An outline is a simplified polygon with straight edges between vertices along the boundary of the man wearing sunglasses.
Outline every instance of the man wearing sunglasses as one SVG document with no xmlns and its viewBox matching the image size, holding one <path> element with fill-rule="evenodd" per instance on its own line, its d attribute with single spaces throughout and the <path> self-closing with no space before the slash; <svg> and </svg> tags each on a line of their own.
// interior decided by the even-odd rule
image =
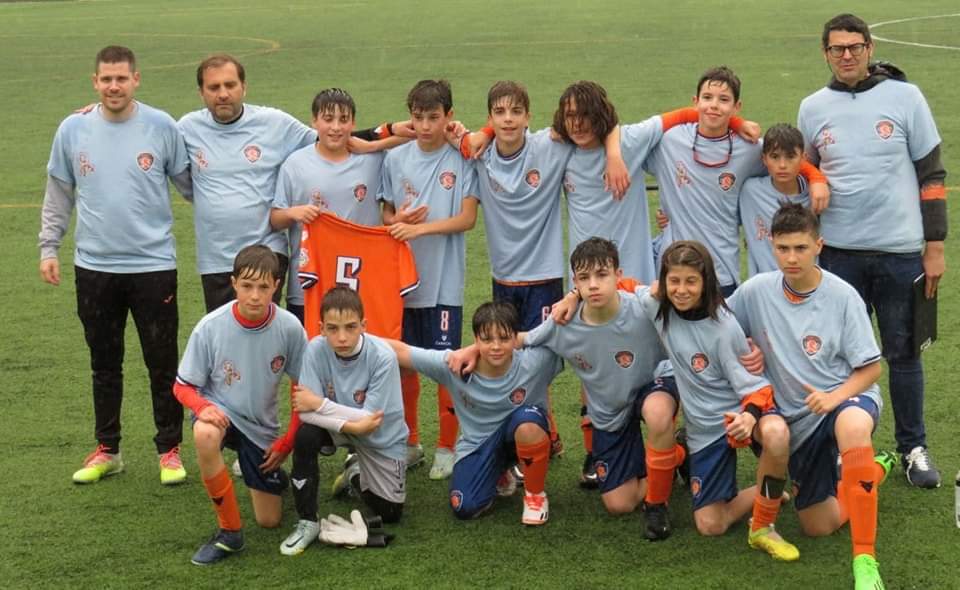
<svg viewBox="0 0 960 590">
<path fill-rule="evenodd" d="M 871 63 L 874 49 L 868 24 L 852 14 L 841 14 L 826 22 L 822 35 L 823 56 L 834 74 L 828 85 L 802 100 L 797 124 L 804 136 L 807 159 L 819 165 L 830 181 L 832 197 L 820 220 L 825 244 L 818 263 L 856 287 L 871 312 L 876 311 L 883 351 L 889 367 L 889 387 L 895 421 L 895 436 L 908 483 L 921 488 L 938 488 L 942 480 L 927 451 L 923 413 L 924 383 L 922 364 L 913 344 L 913 282 L 923 274 L 926 297 L 933 298 L 945 269 L 944 242 L 947 232 L 945 174 L 940 155 L 941 140 L 928 105 L 921 91 L 896 67 L 886 63 Z"/>
</svg>

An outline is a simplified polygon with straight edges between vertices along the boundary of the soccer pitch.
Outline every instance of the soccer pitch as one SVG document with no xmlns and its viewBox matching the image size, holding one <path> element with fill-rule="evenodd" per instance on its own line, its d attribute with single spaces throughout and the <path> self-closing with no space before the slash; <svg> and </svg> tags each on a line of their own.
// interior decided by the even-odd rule
<svg viewBox="0 0 960 590">
<path fill-rule="evenodd" d="M 549 125 L 561 89 L 576 79 L 596 80 L 607 88 L 623 122 L 637 122 L 655 113 L 688 105 L 702 70 L 725 63 L 741 75 L 743 115 L 764 125 L 795 121 L 800 100 L 827 82 L 830 73 L 818 48 L 821 24 L 839 11 L 850 11 L 877 25 L 877 58 L 896 62 L 925 93 L 940 129 L 948 187 L 960 188 L 960 119 L 954 82 L 960 78 L 960 16 L 956 3 L 945 0 L 777 3 L 758 0 L 677 2 L 581 1 L 396 2 L 366 1 L 269 3 L 240 0 L 143 2 L 92 0 L 85 2 L 0 2 L 0 155 L 0 250 L 8 278 L 0 283 L 4 311 L 0 329 L 0 431 L 8 445 L 0 474 L 0 587 L 299 587 L 465 587 L 836 588 L 851 587 L 849 532 L 818 539 L 802 537 L 792 506 L 783 508 L 777 528 L 802 551 L 799 563 L 782 564 L 748 548 L 743 523 L 719 538 L 700 538 L 693 525 L 689 493 L 676 487 L 670 507 L 675 531 L 667 542 L 652 544 L 642 538 L 640 514 L 608 517 L 596 492 L 581 491 L 576 482 L 582 459 L 577 381 L 568 369 L 554 382 L 554 406 L 567 454 L 551 464 L 548 482 L 552 515 L 545 528 L 520 526 L 521 496 L 498 501 L 492 514 L 474 522 L 455 521 L 447 504 L 447 482 L 429 482 L 425 468 L 409 472 L 405 514 L 390 549 L 349 551 L 317 545 L 295 559 L 280 556 L 278 546 L 297 521 L 289 493 L 281 529 L 256 529 L 247 494 L 237 485 L 248 539 L 244 554 L 208 570 L 191 566 L 189 558 L 216 526 L 186 432 L 184 457 L 190 479 L 180 487 L 159 486 L 147 379 L 134 329 L 127 331 L 123 449 L 127 472 L 90 487 L 74 486 L 69 477 L 94 445 L 88 356 L 76 310 L 72 260 L 72 229 L 62 249 L 63 284 L 57 289 L 40 283 L 36 238 L 50 142 L 59 122 L 73 109 L 97 99 L 90 82 L 95 51 L 108 44 L 124 44 L 136 51 L 143 78 L 136 98 L 176 116 L 201 107 L 194 76 L 198 60 L 215 51 L 231 52 L 246 64 L 249 103 L 276 106 L 307 122 L 315 91 L 332 85 L 348 90 L 358 102 L 358 128 L 407 117 L 404 101 L 409 88 L 419 79 L 445 77 L 453 83 L 455 116 L 474 129 L 486 120 L 486 90 L 497 79 L 517 79 L 529 86 L 533 129 Z M 960 354 L 959 249 L 953 237 L 946 242 L 948 271 L 940 295 L 940 341 L 926 352 L 928 442 L 945 481 L 938 491 L 914 491 L 897 468 L 880 491 L 878 556 L 887 588 L 956 588 L 960 533 L 953 523 L 953 477 L 960 465 L 951 359 Z M 176 195 L 174 210 L 178 252 L 181 349 L 204 308 L 195 263 L 191 208 Z M 482 225 L 469 234 L 465 318 L 491 294 Z M 425 447 L 433 446 L 436 426 L 434 388 L 427 384 L 420 403 Z M 887 403 L 874 439 L 876 448 L 894 448 L 892 411 Z M 327 485 L 322 486 L 320 512 L 346 515 L 352 504 L 330 499 Z M 323 481 L 332 482 L 343 455 L 321 463 Z M 750 485 L 754 463 L 741 454 L 740 483 Z"/>
</svg>

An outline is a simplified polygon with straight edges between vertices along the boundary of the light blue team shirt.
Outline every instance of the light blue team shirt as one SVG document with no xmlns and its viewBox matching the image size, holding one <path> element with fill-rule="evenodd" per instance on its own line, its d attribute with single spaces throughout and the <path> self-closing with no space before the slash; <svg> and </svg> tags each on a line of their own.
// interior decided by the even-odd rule
<svg viewBox="0 0 960 590">
<path fill-rule="evenodd" d="M 279 386 L 284 372 L 295 382 L 300 374 L 302 358 L 307 344 L 305 331 L 296 316 L 272 304 L 268 318 L 257 327 L 248 328 L 240 324 L 234 313 L 234 300 L 205 315 L 193 330 L 178 369 L 178 380 L 199 388 L 201 395 L 224 412 L 235 427 L 264 451 L 277 439 L 279 430 L 278 409 Z"/>
<path fill-rule="evenodd" d="M 919 89 L 913 84 L 887 79 L 865 92 L 852 93 L 823 88 L 802 100 L 798 115 L 798 126 L 804 137 L 808 159 L 819 167 L 829 180 L 831 191 L 830 204 L 821 215 L 821 235 L 829 246 L 846 249 L 907 253 L 922 251 L 924 244 L 918 181 L 913 162 L 929 154 L 941 141 L 927 102 Z"/>
<path fill-rule="evenodd" d="M 342 218 L 361 225 L 376 226 L 383 224 L 377 197 L 380 187 L 383 152 L 364 154 L 351 154 L 342 162 L 332 162 L 322 157 L 312 144 L 291 154 L 280 168 L 273 200 L 272 207 L 282 209 L 309 204 L 313 204 Z M 299 269 L 298 255 L 301 238 L 301 223 L 295 223 L 288 228 L 287 233 L 292 254 L 290 262 L 290 269 Z M 297 305 L 304 305 L 303 293 L 296 272 L 290 272 L 288 282 L 287 301 Z"/>
<path fill-rule="evenodd" d="M 463 199 L 470 197 L 477 198 L 478 191 L 475 164 L 471 161 L 464 160 L 457 150 L 446 144 L 432 152 L 425 152 L 413 141 L 389 151 L 383 162 L 382 179 L 378 199 L 391 204 L 398 212 L 402 207 L 413 208 L 425 205 L 429 208 L 427 222 L 447 219 L 461 213 Z M 465 277 L 465 235 L 461 232 L 452 234 L 437 234 L 419 237 L 410 242 L 415 257 L 417 272 L 420 278 L 420 287 L 404 298 L 404 308 L 430 308 L 439 305 L 462 306 Z"/>
<path fill-rule="evenodd" d="M 563 278 L 566 266 L 563 257 L 561 214 L 559 205 L 561 185 L 568 160 L 574 151 L 572 144 L 551 140 L 549 128 L 533 133 L 526 132 L 524 147 L 517 153 L 506 159 L 497 152 L 495 140 L 487 148 L 478 163 L 479 193 L 493 278 L 498 281 L 521 282 Z"/>
<path fill-rule="evenodd" d="M 488 378 L 473 372 L 464 380 L 450 371 L 446 363 L 447 351 L 428 350 L 410 346 L 413 369 L 449 389 L 460 425 L 460 437 L 456 443 L 455 460 L 460 460 L 471 453 L 504 424 L 512 412 L 521 405 L 538 406 L 545 412 L 547 407 L 547 389 L 554 378 L 562 369 L 562 360 L 545 348 L 525 349 L 514 351 L 511 365 L 506 374 L 497 378 Z"/>
<path fill-rule="evenodd" d="M 206 108 L 183 115 L 178 124 L 189 152 L 194 193 L 194 217 L 197 248 L 197 263 L 200 274 L 212 274 L 232 271 L 234 257 L 243 247 L 262 243 L 281 255 L 288 255 L 287 240 L 285 232 L 273 232 L 269 223 L 270 208 L 274 198 L 277 177 L 281 164 L 296 150 L 316 141 L 316 132 L 289 115 L 274 108 L 245 104 L 240 118 L 231 124 L 220 124 Z"/>
<path fill-rule="evenodd" d="M 596 429 L 611 432 L 620 431 L 630 418 L 637 390 L 661 375 L 656 370 L 666 356 L 653 325 L 644 312 L 636 294 L 619 292 L 620 305 L 616 316 L 604 325 L 589 325 L 582 320 L 583 303 L 578 309 L 574 317 L 567 325 L 559 326 L 550 317 L 526 335 L 525 345 L 533 347 L 542 346 L 554 352 L 570 363 L 586 390 L 587 412 Z"/>
<path fill-rule="evenodd" d="M 822 280 L 814 293 L 797 303 L 789 301 L 785 295 L 783 274 L 779 271 L 759 274 L 744 283 L 728 301 L 745 332 L 764 353 L 765 373 L 774 385 L 776 404 L 790 427 L 792 451 L 801 446 L 827 416 L 811 413 L 804 402 L 808 394 L 804 383 L 824 392 L 833 391 L 847 380 L 854 370 L 879 361 L 881 356 L 864 303 L 854 288 L 834 274 L 821 270 Z M 862 395 L 870 398 L 882 409 L 882 403 L 878 385 L 874 383 Z"/>
<path fill-rule="evenodd" d="M 710 167 L 695 161 L 693 149 L 696 137 L 697 159 L 709 165 L 726 161 L 731 144 L 727 136 L 720 138 L 697 137 L 697 124 L 681 124 L 667 130 L 645 164 L 645 169 L 657 177 L 661 204 L 670 221 L 670 234 L 673 240 L 695 240 L 705 245 L 713 258 L 720 285 L 738 284 L 740 278 L 738 201 L 741 188 L 747 178 L 767 173 L 761 161 L 761 144 L 751 144 L 731 131 L 732 149 L 729 160 L 724 166 Z"/>
<path fill-rule="evenodd" d="M 722 307 L 718 309 L 718 319 L 707 318 L 696 321 L 684 320 L 671 308 L 668 326 L 664 331 L 662 319 L 656 319 L 660 303 L 643 287 L 641 301 L 646 315 L 656 326 L 674 368 L 686 422 L 690 452 L 695 453 L 726 435 L 724 412 L 742 413 L 742 399 L 770 385 L 765 378 L 751 374 L 742 366 L 739 357 L 750 352 L 746 336 L 732 313 Z"/>
<path fill-rule="evenodd" d="M 773 176 L 747 178 L 740 193 L 740 218 L 744 231 L 748 257 L 748 268 L 749 276 L 778 269 L 778 264 L 773 253 L 771 227 L 773 217 L 784 202 L 797 203 L 810 208 L 810 198 L 806 180 L 801 176 L 797 177 L 800 189 L 798 194 L 789 196 L 782 193 L 773 185 Z"/>
<path fill-rule="evenodd" d="M 135 110 L 125 122 L 110 122 L 103 117 L 99 108 L 88 114 L 74 114 L 64 120 L 56 132 L 47 168 L 49 175 L 75 188 L 75 200 L 77 209 L 75 265 L 89 270 L 124 274 L 171 270 L 176 268 L 175 241 L 172 232 L 173 222 L 167 178 L 183 172 L 188 164 L 187 153 L 175 122 L 168 114 L 140 102 L 135 102 Z"/>
<path fill-rule="evenodd" d="M 615 200 L 610 192 L 605 190 L 603 177 L 606 167 L 606 151 L 602 146 L 591 150 L 575 149 L 567 165 L 563 183 L 568 209 L 568 239 L 570 251 L 586 239 L 596 236 L 610 240 L 617 245 L 621 267 L 625 276 L 650 284 L 656 277 L 651 242 L 648 207 L 644 173 L 642 165 L 663 134 L 661 116 L 654 116 L 640 123 L 621 126 L 621 149 L 631 177 L 631 185 L 623 199 Z"/>
<path fill-rule="evenodd" d="M 395 352 L 385 341 L 371 334 L 365 332 L 360 350 L 354 357 L 342 358 L 336 355 L 323 336 L 314 337 L 308 344 L 301 373 L 300 383 L 318 395 L 325 396 L 340 405 L 373 413 L 380 410 L 384 412 L 383 421 L 378 429 L 365 436 L 339 433 L 351 444 L 377 450 L 390 458 L 400 460 L 405 458 L 408 429 L 404 419 L 399 368 Z"/>
</svg>

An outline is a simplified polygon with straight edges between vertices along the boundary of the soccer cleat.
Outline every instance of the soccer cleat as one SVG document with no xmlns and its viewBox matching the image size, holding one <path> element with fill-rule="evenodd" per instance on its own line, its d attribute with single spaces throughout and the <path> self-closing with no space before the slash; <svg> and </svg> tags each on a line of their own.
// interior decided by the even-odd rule
<svg viewBox="0 0 960 590">
<path fill-rule="evenodd" d="M 775 560 L 788 562 L 798 560 L 800 556 L 798 548 L 777 535 L 773 523 L 768 526 L 761 528 L 755 531 L 748 530 L 748 545 L 752 548 L 764 551 L 770 555 Z"/>
<path fill-rule="evenodd" d="M 281 554 L 290 556 L 300 554 L 312 543 L 317 539 L 320 532 L 320 523 L 313 521 L 300 519 L 295 529 L 283 542 L 280 547 Z"/>
<path fill-rule="evenodd" d="M 186 480 L 186 472 L 182 464 L 180 457 L 180 445 L 174 447 L 167 452 L 159 455 L 160 477 L 162 485 L 174 485 L 182 483 Z"/>
<path fill-rule="evenodd" d="M 545 492 L 535 493 L 525 492 L 524 499 L 524 507 L 521 520 L 523 524 L 533 526 L 543 525 L 547 522 L 549 515 L 549 503 Z"/>
<path fill-rule="evenodd" d="M 680 478 L 682 484 L 685 489 L 689 489 L 690 475 L 690 468 L 691 454 L 688 447 L 687 440 L 687 433 L 685 427 L 680 427 L 675 433 L 675 442 L 685 450 L 685 458 L 683 462 L 676 467 L 676 476 Z"/>
<path fill-rule="evenodd" d="M 897 463 L 897 458 L 894 452 L 887 450 L 882 450 L 874 457 L 874 461 L 883 469 L 884 473 L 882 479 L 877 483 L 881 484 L 885 481 L 887 477 Z"/>
<path fill-rule="evenodd" d="M 925 447 L 918 446 L 913 448 L 910 452 L 902 455 L 901 460 L 907 479 L 911 486 L 927 489 L 939 488 L 941 484 L 941 474 L 933 464 L 928 451 Z"/>
<path fill-rule="evenodd" d="M 359 482 L 360 472 L 359 459 L 358 455 L 354 453 L 349 453 L 345 459 L 343 472 L 335 478 L 332 488 L 332 493 L 333 497 L 339 497 L 345 495 L 352 497 L 359 497 Z"/>
<path fill-rule="evenodd" d="M 244 547 L 243 530 L 231 531 L 223 529 L 218 529 L 211 539 L 199 548 L 190 561 L 196 565 L 211 565 L 228 557 L 233 554 L 243 550 Z"/>
<path fill-rule="evenodd" d="M 644 533 L 645 538 L 651 541 L 658 541 L 667 539 L 672 532 L 667 505 L 665 503 L 655 504 L 649 504 L 645 502 L 643 504 L 646 523 Z"/>
<path fill-rule="evenodd" d="M 524 474 L 521 468 L 519 463 L 515 463 L 510 469 L 513 476 L 518 486 L 523 485 L 525 478 Z"/>
<path fill-rule="evenodd" d="M 98 482 L 102 478 L 122 472 L 124 469 L 124 464 L 120 453 L 112 454 L 106 452 L 107 446 L 100 444 L 92 453 L 85 458 L 83 467 L 74 473 L 72 477 L 74 483 L 81 484 L 86 484 Z"/>
<path fill-rule="evenodd" d="M 434 480 L 441 480 L 449 478 L 452 473 L 454 465 L 454 460 L 455 456 L 452 450 L 440 447 L 435 450 L 434 461 L 428 475 L 429 479 Z"/>
<path fill-rule="evenodd" d="M 243 477 L 242 469 L 240 464 L 239 459 L 235 459 L 231 466 L 231 470 L 232 474 L 236 477 Z"/>
<path fill-rule="evenodd" d="M 406 468 L 408 470 L 417 466 L 424 462 L 425 456 L 422 446 L 420 444 L 412 445 L 408 444 L 406 448 Z"/>
<path fill-rule="evenodd" d="M 585 457 L 580 476 L 579 485 L 581 488 L 588 489 L 597 489 L 600 483 L 598 475 L 595 468 L 595 464 L 591 453 L 587 453 Z"/>
<path fill-rule="evenodd" d="M 496 492 L 499 497 L 508 497 L 513 495 L 516 491 L 518 484 L 513 472 L 512 467 L 503 472 L 497 482 L 496 487 Z"/>
<path fill-rule="evenodd" d="M 854 557 L 853 562 L 853 571 L 855 582 L 855 590 L 886 590 L 879 572 L 877 560 L 872 556 L 868 554 L 861 554 Z"/>
</svg>

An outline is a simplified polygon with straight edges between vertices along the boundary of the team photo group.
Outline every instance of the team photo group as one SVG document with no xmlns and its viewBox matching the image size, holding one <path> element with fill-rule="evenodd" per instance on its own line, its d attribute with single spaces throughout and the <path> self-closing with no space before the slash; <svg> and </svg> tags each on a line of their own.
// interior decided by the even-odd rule
<svg viewBox="0 0 960 590">
<path fill-rule="evenodd" d="M 456 519 L 481 518 L 501 497 L 522 494 L 522 525 L 543 526 L 551 516 L 546 485 L 551 459 L 575 446 L 557 430 L 553 380 L 567 365 L 579 381 L 581 435 L 585 455 L 578 485 L 595 490 L 608 514 L 642 513 L 644 538 L 667 543 L 676 520 L 688 520 L 704 536 L 721 536 L 738 521 L 747 523 L 747 546 L 780 561 L 799 561 L 801 551 L 775 529 L 784 506 L 806 536 L 826 536 L 848 524 L 855 588 L 884 589 L 876 552 L 878 497 L 884 480 L 897 474 L 917 489 L 939 488 L 942 479 L 927 447 L 924 418 L 924 378 L 914 310 L 934 303 L 945 268 L 946 188 L 938 129 L 922 91 L 894 64 L 876 61 L 870 27 L 859 17 L 842 13 L 823 24 L 820 51 L 833 77 L 799 102 L 796 126 L 782 122 L 764 130 L 740 113 L 741 80 L 731 68 L 715 65 L 689 81 L 694 102 L 635 123 L 622 121 L 602 85 L 576 81 L 563 90 L 549 128 L 530 130 L 530 96 L 521 82 L 497 81 L 488 89 L 486 126 L 471 132 L 454 115 L 453 93 L 447 80 L 420 80 L 406 94 L 409 119 L 357 130 L 355 100 L 344 88 L 324 88 L 312 99 L 310 126 L 279 109 L 245 103 L 246 73 L 240 60 L 224 52 L 204 58 L 195 73 L 203 108 L 175 118 L 134 98 L 141 76 L 133 50 L 112 44 L 96 54 L 93 82 L 99 101 L 70 115 L 59 125 L 50 151 L 39 238 L 41 280 L 61 284 L 60 248 L 76 210 L 74 268 L 77 312 L 91 359 L 95 447 L 71 480 L 90 485 L 125 470 L 120 444 L 125 326 L 132 314 L 150 383 L 161 485 L 188 481 L 181 455 L 190 445 L 216 520 L 215 533 L 192 554 L 194 565 L 214 564 L 245 549 L 238 488 L 246 487 L 257 526 L 280 527 L 286 490 L 292 493 L 297 523 L 278 549 L 285 557 L 302 553 L 315 541 L 349 547 L 387 547 L 393 537 L 384 527 L 403 520 L 408 470 L 423 464 L 430 479 L 450 481 L 445 501 Z M 171 183 L 192 208 L 205 314 L 181 351 Z M 481 214 L 490 268 L 491 295 L 467 318 L 474 341 L 461 343 L 468 264 L 465 235 L 476 225 Z M 357 506 L 348 517 L 322 513 L 320 460 L 348 449 L 331 490 Z M 420 376 L 437 383 L 437 441 L 420 441 Z M 878 383 L 885 363 L 897 449 L 881 450 L 872 440 L 884 404 Z M 737 487 L 737 456 L 757 458 L 754 485 Z M 693 517 L 673 509 L 670 495 L 689 492 Z M 660 208 L 650 220 L 647 176 L 655 179 Z M 289 398 L 290 423 L 279 424 Z"/>
</svg>

